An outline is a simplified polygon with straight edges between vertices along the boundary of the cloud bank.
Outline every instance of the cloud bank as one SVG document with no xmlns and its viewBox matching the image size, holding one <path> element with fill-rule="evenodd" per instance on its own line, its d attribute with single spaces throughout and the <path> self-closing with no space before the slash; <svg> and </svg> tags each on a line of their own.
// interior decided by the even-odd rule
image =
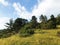
<svg viewBox="0 0 60 45">
<path fill-rule="evenodd" d="M 34 14 L 38 19 L 40 15 L 43 14 L 49 17 L 51 14 L 55 14 L 53 15 L 58 16 L 56 15 L 60 13 L 60 7 L 59 3 L 60 5 L 60 0 L 41 0 L 43 1 L 37 0 L 38 2 L 38 4 L 33 6 L 32 12 L 28 12 L 24 6 L 20 6 L 22 5 L 19 3 L 13 3 L 13 8 L 14 6 L 15 11 L 17 14 L 18 15 L 22 18 L 28 19 L 32 19 L 31 18 Z"/>
</svg>

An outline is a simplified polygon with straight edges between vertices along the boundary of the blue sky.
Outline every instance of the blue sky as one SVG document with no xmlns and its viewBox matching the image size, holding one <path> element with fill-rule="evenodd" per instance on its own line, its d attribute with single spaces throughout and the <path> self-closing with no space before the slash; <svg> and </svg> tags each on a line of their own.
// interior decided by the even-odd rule
<svg viewBox="0 0 60 45">
<path fill-rule="evenodd" d="M 53 15 L 58 16 L 56 15 L 60 13 L 60 7 L 59 3 L 60 5 L 60 0 L 0 0 L 0 29 L 2 29 L 6 27 L 4 26 L 6 22 L 9 22 L 9 19 L 13 18 L 14 19 L 18 18 L 16 17 L 24 18 L 30 20 L 33 15 L 34 15 L 38 18 L 39 18 L 40 15 L 43 14 L 47 16 L 49 18 L 51 14 L 55 14 Z M 39 20 L 39 19 L 36 20 L 40 21 Z"/>
<path fill-rule="evenodd" d="M 16 19 L 17 17 L 20 17 L 17 13 L 18 13 L 18 11 L 15 11 L 15 9 L 14 9 L 15 7 L 13 7 L 13 4 L 16 3 L 16 5 L 19 3 L 19 5 L 21 5 L 21 8 L 24 7 L 26 9 L 27 12 L 32 12 L 32 9 L 33 9 L 34 5 L 37 5 L 38 2 L 37 2 L 37 0 L 0 0 L 0 17 L 1 19 L 0 20 L 4 20 L 0 27 L 2 28 L 5 27 L 3 26 L 6 22 L 8 22 L 5 18 L 8 18 L 8 21 L 10 18 Z M 4 19 L 1 18 L 4 18 Z M 19 8 L 19 7 L 18 7 Z M 16 13 L 17 12 L 17 13 Z M 5 19 L 5 20 L 4 19 Z M 2 22 L 2 21 L 1 21 Z M 4 22 L 5 21 L 5 22 Z M 2 27 L 1 26 L 2 26 Z"/>
</svg>

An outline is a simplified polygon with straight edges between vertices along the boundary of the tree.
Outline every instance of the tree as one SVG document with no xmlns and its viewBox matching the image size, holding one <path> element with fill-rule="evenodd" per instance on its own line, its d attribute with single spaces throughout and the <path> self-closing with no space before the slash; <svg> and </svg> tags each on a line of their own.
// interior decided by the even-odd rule
<svg viewBox="0 0 60 45">
<path fill-rule="evenodd" d="M 13 30 L 13 23 L 14 25 L 13 19 L 10 19 L 9 23 L 6 23 L 6 25 L 4 25 L 8 28 L 6 29 Z"/>
<path fill-rule="evenodd" d="M 44 20 L 46 24 L 47 21 L 47 16 L 44 16 Z"/>
<path fill-rule="evenodd" d="M 44 22 L 44 16 L 42 14 L 39 19 L 40 19 L 41 22 Z"/>
<path fill-rule="evenodd" d="M 47 17 L 42 15 L 41 15 L 39 19 L 40 19 L 40 21 L 44 23 L 47 22 Z"/>
<path fill-rule="evenodd" d="M 56 28 L 56 19 L 53 14 L 52 16 L 51 14 L 51 18 L 50 19 L 52 28 Z"/>
<path fill-rule="evenodd" d="M 56 19 L 57 26 L 58 25 L 60 25 L 60 15 L 59 13 Z"/>
<path fill-rule="evenodd" d="M 41 15 L 39 19 L 40 19 L 41 23 L 40 22 L 41 28 L 42 29 L 47 29 L 47 17 L 42 15 Z"/>
<path fill-rule="evenodd" d="M 17 18 L 15 21 L 13 26 L 15 31 L 18 32 L 21 28 L 22 27 L 29 21 L 25 20 L 27 19 Z"/>
<path fill-rule="evenodd" d="M 31 22 L 31 26 L 32 28 L 36 28 L 37 24 L 37 18 L 34 16 L 32 16 Z"/>
</svg>

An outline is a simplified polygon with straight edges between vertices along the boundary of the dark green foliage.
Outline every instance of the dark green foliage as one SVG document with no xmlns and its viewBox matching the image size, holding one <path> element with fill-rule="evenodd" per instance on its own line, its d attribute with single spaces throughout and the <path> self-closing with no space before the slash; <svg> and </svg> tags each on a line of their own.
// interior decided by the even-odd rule
<svg viewBox="0 0 60 45">
<path fill-rule="evenodd" d="M 42 15 L 40 17 L 41 24 L 40 22 L 41 29 L 47 29 L 47 17 Z"/>
<path fill-rule="evenodd" d="M 56 17 L 55 19 L 54 15 L 51 15 L 50 19 L 48 20 L 46 26 L 47 24 L 47 29 L 55 29 L 57 24 L 56 23 Z"/>
<path fill-rule="evenodd" d="M 56 17 L 55 19 L 54 15 L 51 15 L 51 20 L 50 18 L 51 24 L 51 25 L 53 29 L 56 28 Z"/>
<path fill-rule="evenodd" d="M 20 29 L 23 27 L 25 27 L 23 26 L 29 22 L 25 19 L 19 18 L 17 18 L 14 23 L 12 19 L 11 18 L 9 23 L 6 23 L 5 27 L 6 25 L 7 29 L 4 29 L 0 31 L 0 38 L 3 38 L 10 37 L 10 36 L 15 34 L 19 32 L 19 28 Z"/>
<path fill-rule="evenodd" d="M 39 19 L 40 19 L 41 22 L 45 21 L 44 20 L 44 16 L 42 14 Z"/>
<path fill-rule="evenodd" d="M 28 29 L 26 30 L 20 30 L 20 36 L 22 37 L 26 37 L 31 35 L 35 33 L 34 32 L 32 29 Z"/>
<path fill-rule="evenodd" d="M 21 18 L 17 18 L 14 23 L 13 27 L 15 28 L 13 29 L 18 31 L 21 27 L 22 25 L 22 19 Z"/>
<path fill-rule="evenodd" d="M 32 28 L 36 28 L 37 26 L 37 18 L 34 16 L 32 16 L 31 23 L 30 24 Z"/>
<path fill-rule="evenodd" d="M 48 20 L 47 21 L 47 17 L 42 15 L 40 16 L 41 24 L 40 22 L 41 28 L 42 29 L 55 29 L 56 27 L 56 19 L 53 14 L 52 16 L 51 14 L 51 18 Z"/>
<path fill-rule="evenodd" d="M 31 30 L 30 25 L 26 25 L 19 31 L 21 32 L 19 32 L 21 37 L 26 37 L 31 35 L 34 34 L 34 29 L 32 29 Z"/>
<path fill-rule="evenodd" d="M 52 23 L 51 25 L 52 21 L 49 21 L 47 24 L 47 29 L 52 29 Z"/>
<path fill-rule="evenodd" d="M 42 23 L 46 23 L 47 21 L 47 17 L 42 15 L 41 14 L 40 18 L 39 18 Z"/>
<path fill-rule="evenodd" d="M 17 18 L 15 21 L 13 26 L 15 31 L 18 32 L 20 28 L 21 29 L 28 21 L 26 19 L 18 18 Z"/>
<path fill-rule="evenodd" d="M 58 25 L 60 25 L 60 14 L 59 14 L 56 19 L 57 26 Z"/>
<path fill-rule="evenodd" d="M 12 34 L 12 33 L 8 31 L 10 30 L 4 30 L 6 29 L 0 31 L 0 38 L 6 38 L 11 36 Z"/>
<path fill-rule="evenodd" d="M 41 24 L 39 23 L 37 23 L 36 29 L 41 29 Z"/>
<path fill-rule="evenodd" d="M 41 29 L 47 29 L 47 23 L 41 23 Z"/>
</svg>

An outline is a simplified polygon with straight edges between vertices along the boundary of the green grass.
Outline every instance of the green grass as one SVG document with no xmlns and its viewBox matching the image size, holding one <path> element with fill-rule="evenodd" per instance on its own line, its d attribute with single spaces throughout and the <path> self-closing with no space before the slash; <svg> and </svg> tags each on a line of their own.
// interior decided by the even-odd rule
<svg viewBox="0 0 60 45">
<path fill-rule="evenodd" d="M 14 35 L 8 38 L 4 38 L 0 39 L 0 45 L 60 45 L 60 37 L 58 35 L 57 37 L 57 32 L 60 31 L 60 29 L 56 29 L 46 30 L 42 30 L 36 29 L 35 34 L 31 35 L 33 36 L 25 37 L 19 37 L 19 34 Z"/>
</svg>

